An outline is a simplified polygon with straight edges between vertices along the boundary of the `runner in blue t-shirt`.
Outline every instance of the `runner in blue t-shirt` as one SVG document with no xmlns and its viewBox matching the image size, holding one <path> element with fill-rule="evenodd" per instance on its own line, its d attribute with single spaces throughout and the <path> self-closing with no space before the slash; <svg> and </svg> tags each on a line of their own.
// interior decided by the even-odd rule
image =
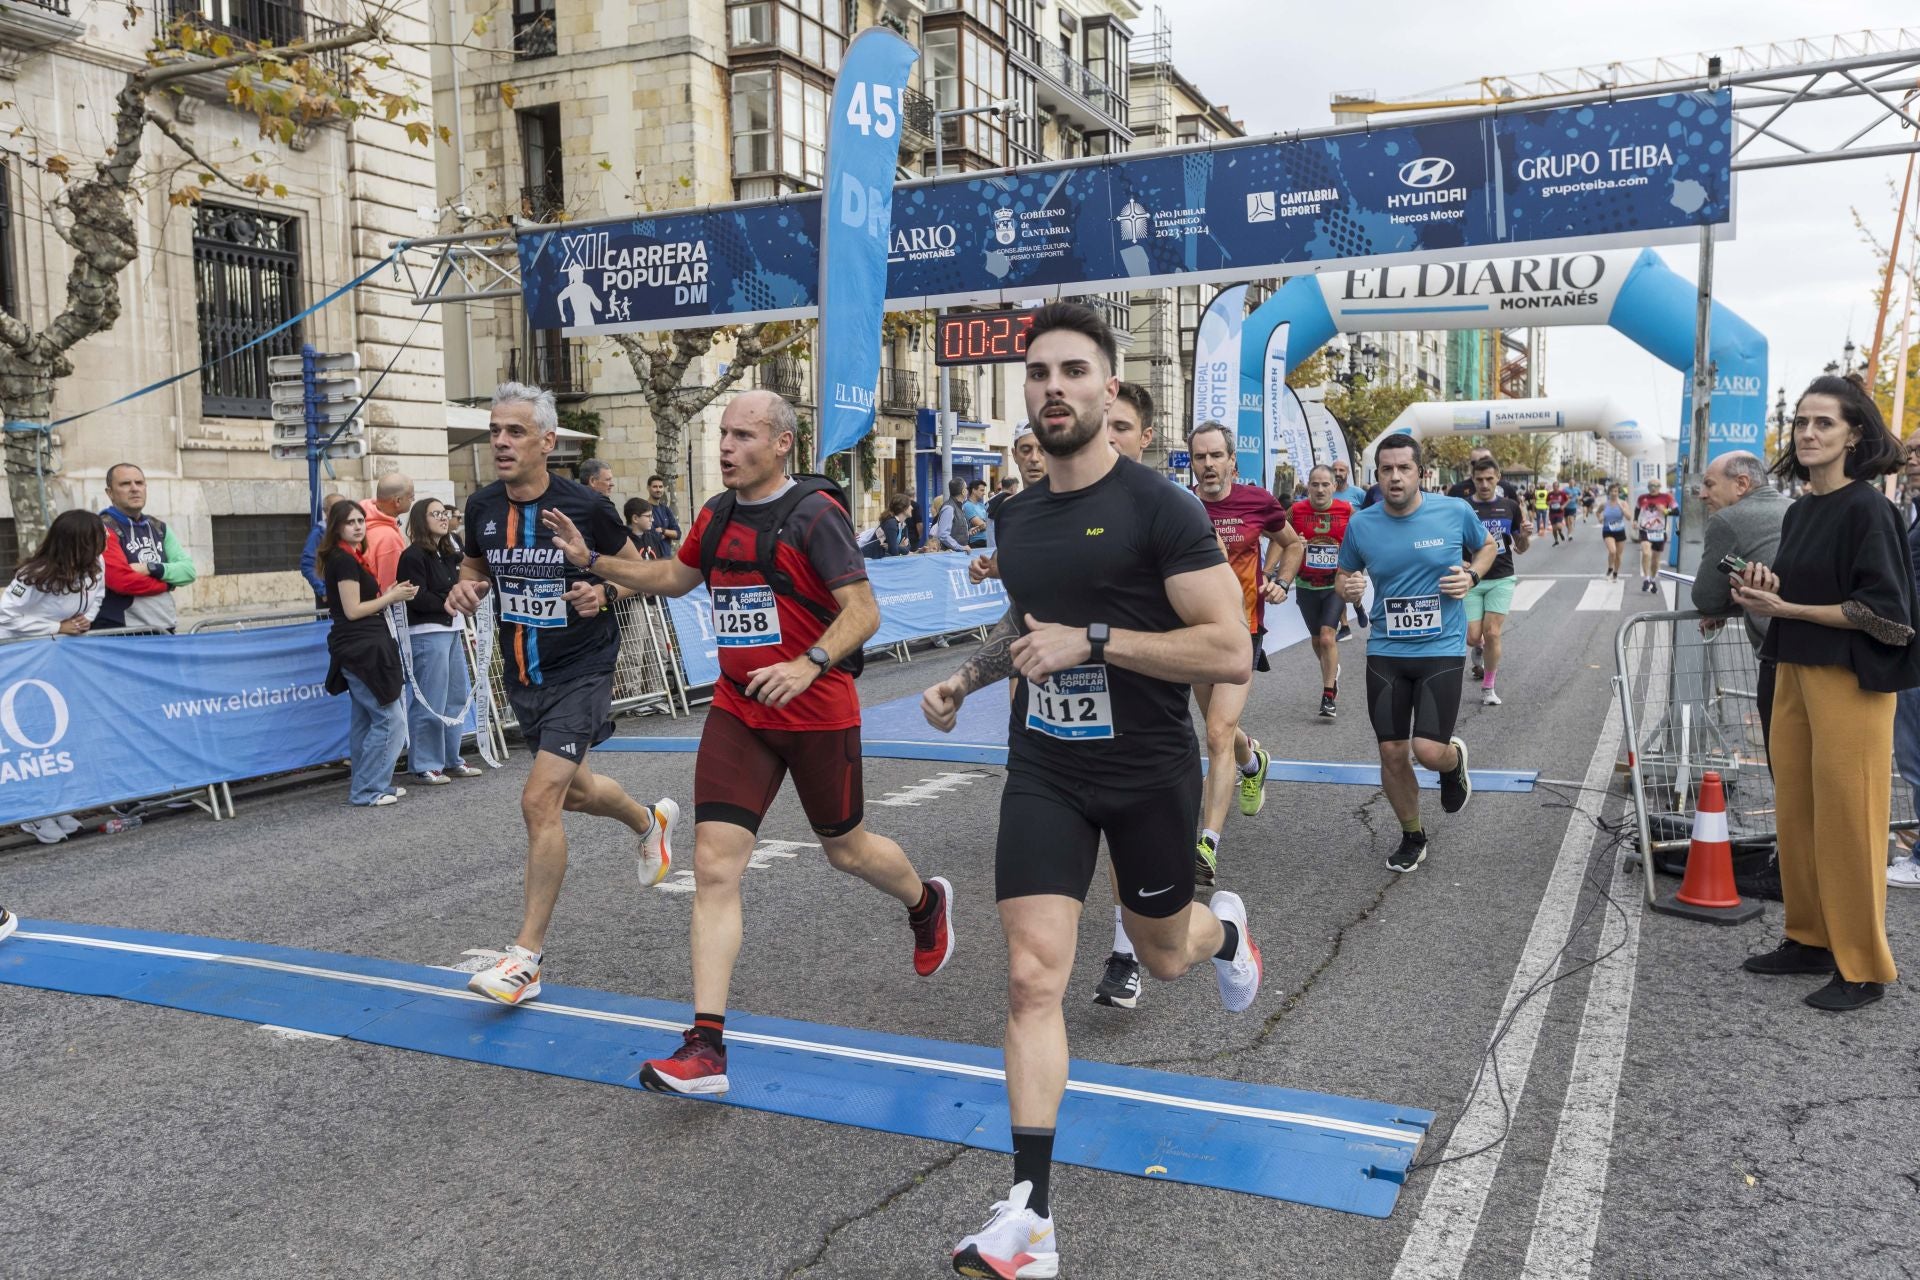
<svg viewBox="0 0 1920 1280">
<path fill-rule="evenodd" d="M 1370 577 L 1374 589 L 1367 671 L 1369 713 L 1379 746 L 1383 787 L 1403 829 L 1402 841 L 1387 863 L 1394 871 L 1412 872 L 1426 856 L 1427 840 L 1420 818 L 1418 785 L 1409 755 L 1440 775 L 1443 810 L 1451 814 L 1462 809 L 1471 795 L 1466 744 L 1453 734 L 1459 704 L 1467 631 L 1464 597 L 1491 567 L 1499 551 L 1470 505 L 1459 499 L 1421 493 L 1422 455 L 1417 440 L 1395 433 L 1378 444 L 1375 459 L 1382 501 L 1360 512 L 1350 521 L 1340 552 L 1336 588 L 1349 602 L 1361 601 Z"/>
<path fill-rule="evenodd" d="M 1331 463 L 1335 479 L 1334 499 L 1348 502 L 1353 512 L 1358 512 L 1368 502 L 1368 491 L 1352 484 L 1349 464 L 1343 460 L 1337 460 Z M 1346 621 L 1347 606 L 1344 602 L 1340 605 L 1341 615 L 1337 633 L 1337 640 L 1345 641 L 1351 638 L 1352 632 Z M 1355 624 L 1364 629 L 1368 624 L 1368 616 L 1363 607 L 1354 606 Z"/>
</svg>

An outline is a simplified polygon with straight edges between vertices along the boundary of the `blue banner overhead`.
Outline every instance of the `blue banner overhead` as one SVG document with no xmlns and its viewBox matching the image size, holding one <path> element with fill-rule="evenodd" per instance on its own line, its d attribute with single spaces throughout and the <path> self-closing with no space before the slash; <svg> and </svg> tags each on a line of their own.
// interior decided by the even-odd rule
<svg viewBox="0 0 1920 1280">
<path fill-rule="evenodd" d="M 918 51 L 892 31 L 875 26 L 860 33 L 848 47 L 837 80 L 826 154 L 828 217 L 821 230 L 819 264 L 820 323 L 815 345 L 821 371 L 823 399 L 816 457 L 823 459 L 854 446 L 872 430 L 880 369 L 881 332 L 887 283 L 894 178 L 900 147 L 902 91 Z"/>
<path fill-rule="evenodd" d="M 885 306 L 893 310 L 959 303 L 1015 303 L 1035 297 L 1256 278 L 1334 266 L 1453 259 L 1477 249 L 1505 253 L 1694 242 L 1702 225 L 1731 222 L 1731 97 L 1724 91 L 1637 98 L 1576 108 L 1543 108 L 1466 121 L 1449 120 L 1085 160 L 986 175 L 962 175 L 901 185 L 892 204 Z M 526 233 L 518 240 L 526 307 L 532 327 L 588 334 L 803 317 L 819 307 L 821 201 L 815 195 Z"/>
</svg>

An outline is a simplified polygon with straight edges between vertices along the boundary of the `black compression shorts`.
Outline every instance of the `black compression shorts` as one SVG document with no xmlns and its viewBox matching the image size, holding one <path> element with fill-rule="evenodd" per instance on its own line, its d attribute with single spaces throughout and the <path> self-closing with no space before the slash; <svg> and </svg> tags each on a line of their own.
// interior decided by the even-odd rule
<svg viewBox="0 0 1920 1280">
<path fill-rule="evenodd" d="M 787 731 L 753 729 L 727 711 L 710 709 L 696 757 L 694 792 L 696 823 L 714 821 L 739 826 L 756 833 L 786 774 L 792 773 L 795 790 L 813 830 L 822 837 L 846 835 L 863 821 L 864 800 L 860 727 L 835 730 Z"/>
<path fill-rule="evenodd" d="M 1319 630 L 1337 628 L 1341 623 L 1344 603 L 1335 589 L 1329 587 L 1322 589 L 1301 588 L 1295 590 L 1295 601 L 1304 621 L 1310 636 Z"/>
<path fill-rule="evenodd" d="M 610 709 L 613 698 L 613 674 L 608 672 L 526 687 L 509 681 L 506 687 L 508 701 L 523 739 L 534 753 L 545 751 L 578 764 L 586 758 L 589 749 L 607 740 L 615 732 Z"/>
<path fill-rule="evenodd" d="M 1177 914 L 1193 900 L 1194 837 L 1201 806 L 1201 773 L 1197 753 L 1169 785 L 1153 787 L 1111 787 L 1061 780 L 1022 767 L 1010 770 L 1002 793 L 996 859 L 996 900 L 1055 893 L 1084 902 L 1097 867 L 1100 836 L 1105 834 L 1122 905 L 1142 917 L 1163 918 Z"/>
<path fill-rule="evenodd" d="M 1453 736 L 1462 689 L 1462 656 L 1398 657 L 1369 655 L 1366 671 L 1369 715 L 1378 742 L 1401 741 L 1413 736 L 1445 744 Z"/>
</svg>

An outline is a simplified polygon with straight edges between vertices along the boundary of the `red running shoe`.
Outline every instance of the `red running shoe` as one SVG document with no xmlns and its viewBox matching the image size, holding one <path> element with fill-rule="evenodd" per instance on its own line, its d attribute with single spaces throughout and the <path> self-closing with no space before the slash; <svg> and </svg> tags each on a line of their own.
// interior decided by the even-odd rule
<svg viewBox="0 0 1920 1280">
<path fill-rule="evenodd" d="M 728 1091 L 729 1083 L 726 1073 L 726 1052 L 724 1047 L 716 1049 L 690 1028 L 683 1033 L 683 1045 L 669 1057 L 645 1062 L 639 1074 L 643 1087 L 653 1091 L 686 1095 L 719 1095 Z"/>
<path fill-rule="evenodd" d="M 933 909 L 924 921 L 909 921 L 914 937 L 914 967 L 919 976 L 928 977 L 937 973 L 951 960 L 954 950 L 954 938 L 951 921 L 952 887 L 944 877 L 935 877 L 927 881 L 928 890 L 935 898 Z"/>
</svg>

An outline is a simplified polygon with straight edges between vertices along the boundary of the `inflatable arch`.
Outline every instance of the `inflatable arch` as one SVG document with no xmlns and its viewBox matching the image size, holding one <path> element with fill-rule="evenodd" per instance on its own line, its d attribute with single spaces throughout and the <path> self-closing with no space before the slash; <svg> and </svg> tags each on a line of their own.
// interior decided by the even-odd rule
<svg viewBox="0 0 1920 1280">
<path fill-rule="evenodd" d="M 1371 478 L 1379 439 L 1401 432 L 1423 441 L 1451 435 L 1487 435 L 1547 433 L 1589 433 L 1620 451 L 1632 468 L 1631 476 L 1616 477 L 1636 492 L 1644 488 L 1647 479 L 1660 477 L 1664 462 L 1664 440 L 1621 411 L 1605 396 L 1592 396 L 1445 402 L 1421 402 L 1409 405 L 1364 451 L 1357 473 Z"/>
<path fill-rule="evenodd" d="M 1607 324 L 1688 377 L 1679 420 L 1690 421 L 1696 291 L 1693 283 L 1676 274 L 1651 250 L 1625 250 L 1390 266 L 1295 277 L 1245 319 L 1240 339 L 1237 454 L 1242 477 L 1271 476 L 1274 447 L 1265 412 L 1267 392 L 1337 333 L 1417 329 L 1458 329 Z M 1706 460 L 1737 450 L 1763 452 L 1768 347 L 1762 334 L 1717 300 L 1712 306 L 1710 357 L 1716 370 Z M 1643 460 L 1655 450 L 1622 451 Z M 1687 433 L 1681 433 L 1683 465 Z"/>
</svg>

